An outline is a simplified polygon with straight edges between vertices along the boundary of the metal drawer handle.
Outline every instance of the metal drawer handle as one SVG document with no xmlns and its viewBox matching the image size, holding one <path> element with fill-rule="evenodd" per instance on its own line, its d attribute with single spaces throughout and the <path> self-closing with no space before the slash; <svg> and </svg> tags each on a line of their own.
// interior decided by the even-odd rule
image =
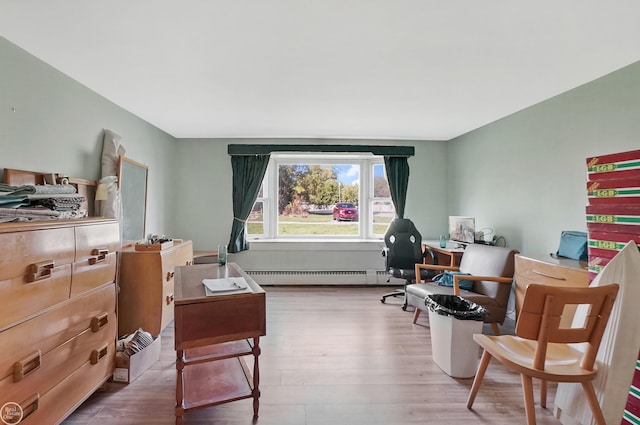
<svg viewBox="0 0 640 425">
<path fill-rule="evenodd" d="M 169 281 L 174 277 L 174 273 L 172 270 L 171 272 L 167 272 L 166 280 Z"/>
<path fill-rule="evenodd" d="M 13 367 L 13 382 L 16 383 L 20 381 L 32 373 L 39 369 L 41 365 L 42 355 L 40 349 L 25 358 L 15 363 Z"/>
<path fill-rule="evenodd" d="M 36 393 L 20 404 L 21 407 L 23 411 L 22 421 L 21 419 L 21 424 L 25 419 L 38 410 L 39 405 L 39 401 L 40 395 Z"/>
<path fill-rule="evenodd" d="M 97 364 L 98 362 L 108 354 L 108 344 L 105 344 L 103 347 L 98 350 L 93 350 L 90 357 L 90 363 L 93 365 Z"/>
<path fill-rule="evenodd" d="M 41 262 L 30 264 L 28 270 L 28 274 L 26 278 L 27 282 L 29 283 L 49 278 L 51 277 L 53 268 L 54 268 L 55 264 L 54 260 L 47 260 Z"/>
<path fill-rule="evenodd" d="M 532 272 L 539 275 L 554 279 L 558 280 L 562 280 L 562 281 L 566 280 L 566 278 L 561 276 L 557 276 L 541 272 L 538 271 L 534 269 Z"/>
<path fill-rule="evenodd" d="M 92 257 L 89 258 L 89 264 L 91 265 L 95 264 L 99 262 L 103 262 L 106 258 L 106 257 L 109 252 L 109 250 L 105 248 L 94 248 L 91 252 Z"/>
<path fill-rule="evenodd" d="M 91 329 L 94 333 L 105 327 L 108 323 L 108 313 L 105 312 L 101 314 L 96 316 L 91 319 Z"/>
<path fill-rule="evenodd" d="M 169 305 L 174 301 L 174 295 L 175 294 L 171 293 L 166 297 L 166 304 Z"/>
</svg>

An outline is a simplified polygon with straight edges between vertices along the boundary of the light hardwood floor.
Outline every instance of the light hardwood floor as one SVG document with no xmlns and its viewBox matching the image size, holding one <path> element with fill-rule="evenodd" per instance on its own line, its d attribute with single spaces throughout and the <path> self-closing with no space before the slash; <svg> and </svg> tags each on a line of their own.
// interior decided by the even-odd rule
<svg viewBox="0 0 640 425">
<path fill-rule="evenodd" d="M 430 424 L 526 424 L 519 376 L 494 363 L 490 364 L 472 410 L 464 406 L 473 379 L 453 379 L 432 362 L 428 314 L 423 314 L 416 325 L 412 324 L 412 312 L 400 310 L 400 298 L 390 299 L 383 305 L 378 298 L 390 288 L 352 287 L 267 287 L 267 336 L 261 339 L 262 354 L 260 358 L 261 382 L 260 415 L 256 423 L 260 425 L 397 425 Z M 171 324 L 162 334 L 161 360 L 130 385 L 110 383 L 96 393 L 65 421 L 65 425 L 173 424 L 175 399 L 175 352 L 173 348 L 173 329 Z M 185 425 L 252 425 L 252 409 L 250 399 L 189 412 L 185 416 Z M 556 386 L 550 383 L 547 409 L 536 406 L 538 425 L 560 425 L 552 414 Z"/>
</svg>

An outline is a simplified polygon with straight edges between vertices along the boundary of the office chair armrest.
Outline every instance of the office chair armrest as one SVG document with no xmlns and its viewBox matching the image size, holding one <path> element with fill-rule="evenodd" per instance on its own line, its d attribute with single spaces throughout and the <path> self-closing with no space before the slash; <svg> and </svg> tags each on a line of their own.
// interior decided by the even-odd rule
<svg viewBox="0 0 640 425">
<path fill-rule="evenodd" d="M 443 266 L 431 264 L 426 264 L 416 263 L 415 266 L 416 283 L 421 283 L 421 275 L 420 271 L 421 269 L 441 271 L 448 270 L 454 271 L 458 271 L 460 269 L 457 267 L 447 266 Z"/>
<path fill-rule="evenodd" d="M 510 284 L 513 282 L 513 278 L 506 277 L 492 276 L 486 276 L 464 275 L 453 275 L 453 282 L 454 294 L 460 296 L 459 280 L 480 281 L 494 281 L 499 283 Z"/>
</svg>

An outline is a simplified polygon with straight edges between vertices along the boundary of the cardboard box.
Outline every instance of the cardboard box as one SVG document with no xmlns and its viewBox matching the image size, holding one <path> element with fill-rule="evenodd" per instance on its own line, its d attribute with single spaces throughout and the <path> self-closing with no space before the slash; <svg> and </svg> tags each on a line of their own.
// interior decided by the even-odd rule
<svg viewBox="0 0 640 425">
<path fill-rule="evenodd" d="M 592 257 L 616 255 L 620 250 L 626 246 L 629 241 L 633 240 L 636 244 L 640 245 L 640 233 L 634 234 L 629 233 L 607 232 L 594 232 L 596 231 L 588 233 L 588 254 Z"/>
<path fill-rule="evenodd" d="M 614 255 L 608 257 L 601 256 L 595 257 L 589 257 L 588 264 L 588 272 L 596 275 L 601 272 L 604 267 L 610 262 Z"/>
<path fill-rule="evenodd" d="M 587 195 L 589 205 L 636 205 L 640 204 L 640 178 L 630 179 L 595 180 L 587 182 Z"/>
<path fill-rule="evenodd" d="M 640 150 L 624 152 L 586 158 L 587 168 L 587 172 L 589 180 L 615 179 L 626 178 L 640 178 Z"/>
<path fill-rule="evenodd" d="M 135 250 L 138 251 L 160 251 L 168 248 L 173 246 L 174 245 L 174 241 L 172 239 L 171 241 L 167 241 L 165 242 L 152 244 L 146 243 L 139 243 L 135 245 Z"/>
<path fill-rule="evenodd" d="M 640 205 L 590 205 L 586 207 L 586 215 L 587 229 L 591 232 L 595 231 L 604 232 L 613 232 L 635 234 L 640 233 Z"/>
<path fill-rule="evenodd" d="M 159 360 L 161 348 L 161 338 L 159 335 L 153 342 L 142 350 L 130 356 L 126 356 L 123 352 L 116 352 L 115 367 L 113 375 L 113 381 L 128 384 L 132 382 L 140 376 L 146 370 Z"/>
</svg>

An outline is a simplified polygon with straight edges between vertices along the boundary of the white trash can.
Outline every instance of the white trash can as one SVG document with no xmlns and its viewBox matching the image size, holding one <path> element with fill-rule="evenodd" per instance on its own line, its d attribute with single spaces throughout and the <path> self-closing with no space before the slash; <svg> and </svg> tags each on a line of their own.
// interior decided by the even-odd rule
<svg viewBox="0 0 640 425">
<path fill-rule="evenodd" d="M 456 378 L 471 378 L 475 376 L 479 360 L 480 349 L 473 339 L 473 334 L 482 333 L 483 320 L 466 319 L 464 320 L 456 318 L 454 314 L 440 314 L 432 309 L 430 305 L 429 313 L 430 328 L 433 360 L 445 373 Z M 465 300 L 464 302 L 483 310 L 476 310 L 481 317 L 487 314 L 484 308 Z M 446 313 L 446 308 L 439 310 Z"/>
</svg>

